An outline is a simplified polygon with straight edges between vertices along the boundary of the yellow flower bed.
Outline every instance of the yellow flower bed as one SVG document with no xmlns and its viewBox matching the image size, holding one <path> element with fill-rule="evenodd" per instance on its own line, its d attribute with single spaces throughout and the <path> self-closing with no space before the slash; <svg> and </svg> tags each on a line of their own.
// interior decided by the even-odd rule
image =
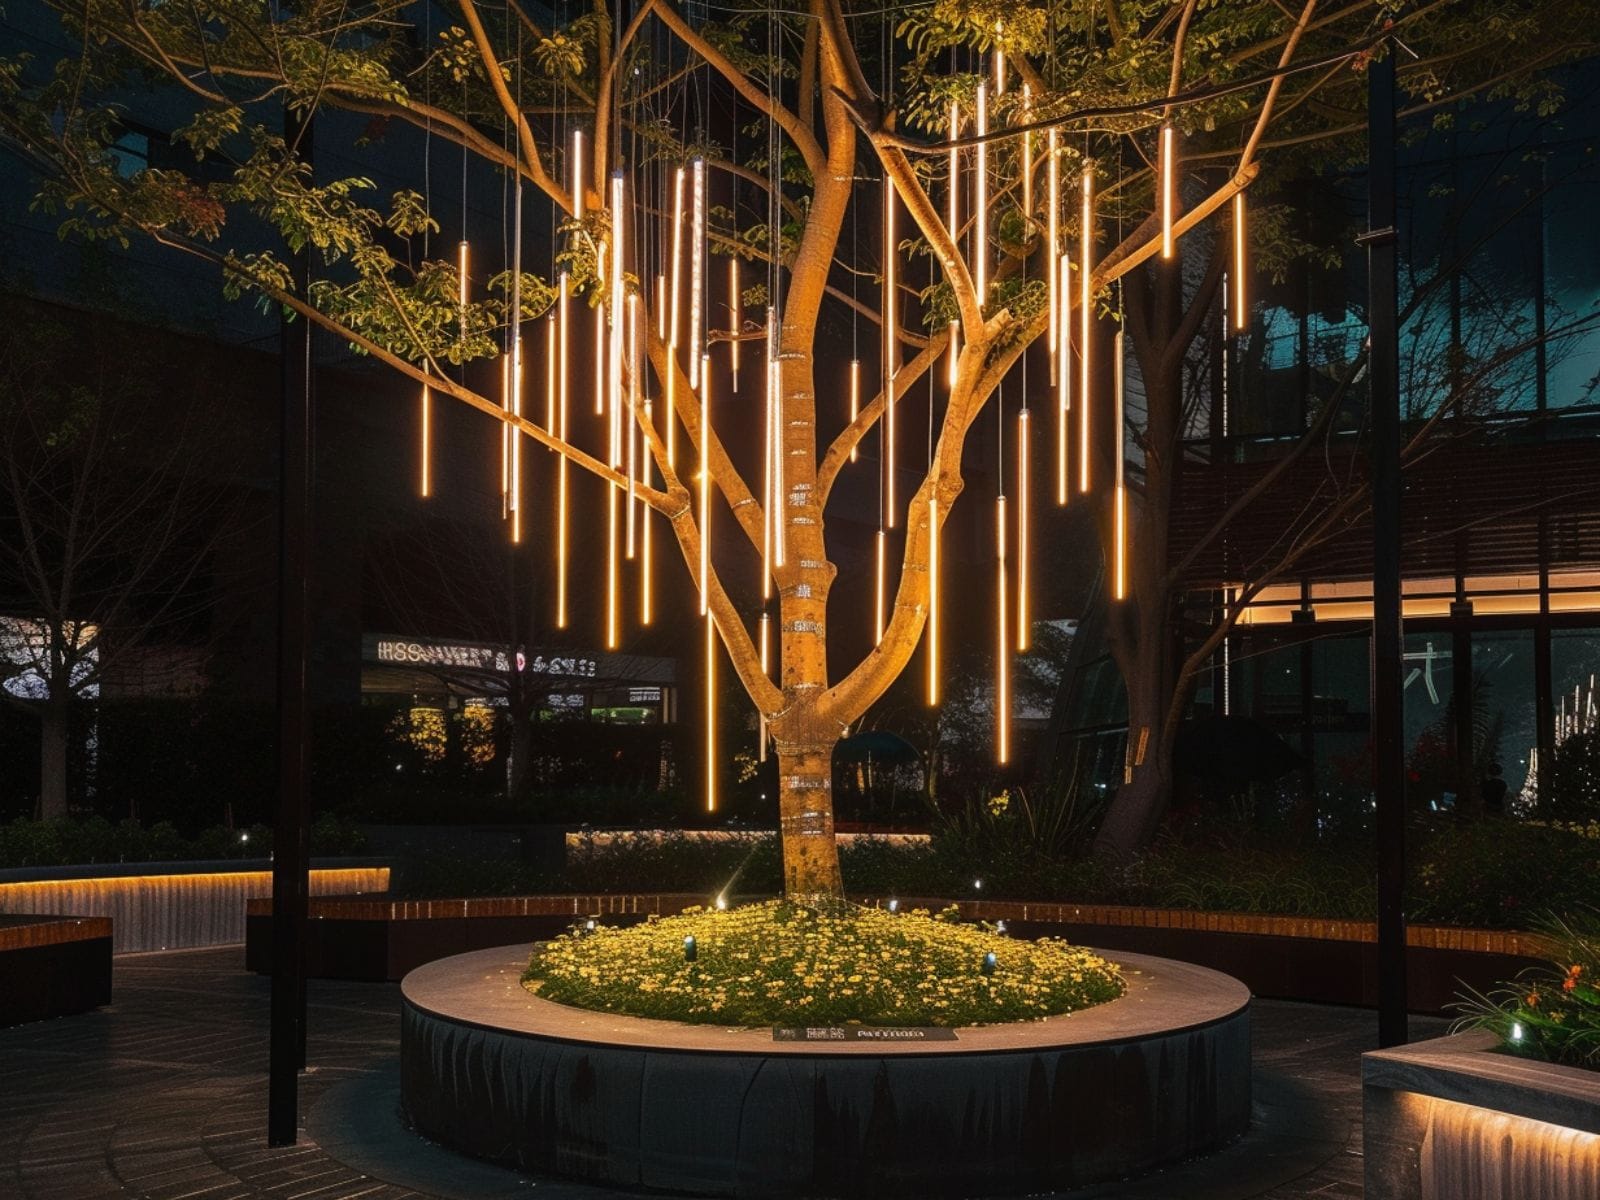
<svg viewBox="0 0 1600 1200">
<path fill-rule="evenodd" d="M 856 906 L 831 914 L 779 901 L 768 901 L 724 911 L 700 909 L 626 928 L 577 929 L 535 949 L 523 984 L 547 999 L 584 1008 L 686 1022 L 752 1026 L 838 1024 L 956 1026 L 1035 1019 L 1085 1008 L 1121 996 L 1124 987 L 1119 968 L 1089 951 L 1057 939 L 1017 940 L 985 927 L 956 923 L 953 909 L 936 917 L 922 910 L 898 913 Z M 695 957 L 689 962 L 684 948 L 687 937 L 693 937 Z"/>
</svg>

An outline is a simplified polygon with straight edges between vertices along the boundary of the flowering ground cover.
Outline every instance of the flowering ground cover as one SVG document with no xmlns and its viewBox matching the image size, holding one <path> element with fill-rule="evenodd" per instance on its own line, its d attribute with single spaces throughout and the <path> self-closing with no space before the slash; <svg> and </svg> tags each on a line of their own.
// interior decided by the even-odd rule
<svg viewBox="0 0 1600 1200">
<path fill-rule="evenodd" d="M 1034 1019 L 1078 1010 L 1120 997 L 1124 984 L 1117 965 L 1059 939 L 1018 940 L 989 927 L 958 923 L 952 910 L 937 915 L 853 906 L 823 911 L 775 899 L 728 910 L 699 909 L 629 927 L 577 928 L 535 949 L 523 983 L 543 998 L 579 1007 L 683 1022 L 749 1026 L 838 1024 L 956 1026 Z"/>
</svg>

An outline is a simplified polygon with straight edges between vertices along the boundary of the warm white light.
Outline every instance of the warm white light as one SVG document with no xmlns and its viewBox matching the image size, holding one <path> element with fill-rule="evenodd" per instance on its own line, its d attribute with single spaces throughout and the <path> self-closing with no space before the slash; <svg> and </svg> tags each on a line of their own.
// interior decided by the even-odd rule
<svg viewBox="0 0 1600 1200">
<path fill-rule="evenodd" d="M 1048 322 L 1050 383 L 1058 385 L 1060 372 L 1067 370 L 1065 360 L 1059 355 L 1060 326 L 1064 316 L 1062 286 L 1063 278 L 1053 266 L 1061 252 L 1059 241 L 1059 219 L 1060 191 L 1058 149 L 1058 131 L 1052 126 L 1047 135 L 1046 263 L 1051 264 L 1048 285 Z"/>
<path fill-rule="evenodd" d="M 887 524 L 889 528 L 894 528 L 896 507 L 895 486 L 896 411 L 895 394 L 895 378 L 898 367 L 896 272 L 898 249 L 895 231 L 895 198 L 893 185 L 886 173 L 883 183 L 883 211 L 884 257 L 882 318 L 883 342 L 883 421 L 881 432 L 883 449 L 882 464 Z"/>
<path fill-rule="evenodd" d="M 1025 229 L 1030 229 L 1033 218 L 1032 166 L 1031 157 L 1031 132 L 1025 130 L 1023 134 L 1021 164 L 1022 205 Z M 1031 99 L 1031 86 L 1025 83 L 1022 89 L 1023 120 L 1025 125 L 1031 121 L 1032 114 Z"/>
<path fill-rule="evenodd" d="M 460 338 L 465 341 L 468 330 L 467 312 L 469 299 L 468 269 L 469 251 L 468 242 L 463 238 L 458 244 L 458 301 Z"/>
<path fill-rule="evenodd" d="M 571 301 L 569 279 L 564 270 L 558 277 L 557 316 L 559 351 L 557 418 L 556 436 L 567 445 L 570 383 L 570 349 Z M 556 625 L 558 629 L 566 629 L 568 621 L 568 456 L 559 453 L 557 463 Z"/>
<path fill-rule="evenodd" d="M 1174 251 L 1174 234 L 1173 227 L 1175 200 L 1174 148 L 1175 132 L 1173 126 L 1169 123 L 1162 126 L 1160 132 L 1160 153 L 1159 170 L 1161 193 L 1162 242 L 1161 254 L 1164 259 L 1172 258 Z"/>
<path fill-rule="evenodd" d="M 698 158 L 692 161 L 692 204 L 690 302 L 689 364 L 689 382 L 691 387 L 698 387 L 703 340 L 702 325 L 702 298 L 704 287 L 706 216 L 705 206 L 706 202 L 704 160 Z"/>
<path fill-rule="evenodd" d="M 673 215 L 668 345 L 669 349 L 666 377 L 666 410 L 664 414 L 668 465 L 676 466 L 676 407 L 675 403 L 682 283 L 682 243 L 684 223 L 684 200 L 685 170 L 681 165 L 675 171 Z"/>
<path fill-rule="evenodd" d="M 521 471 L 521 459 L 522 439 L 520 433 L 509 424 L 504 427 L 510 443 L 509 475 L 510 473 L 508 502 L 512 520 L 512 541 L 519 544 L 522 538 Z M 514 329 L 512 341 L 511 366 L 511 411 L 516 418 L 522 415 L 522 390 L 523 368 L 521 350 L 521 338 Z"/>
<path fill-rule="evenodd" d="M 1246 250 L 1247 232 L 1245 195 L 1242 191 L 1235 193 L 1233 200 L 1233 294 L 1234 328 L 1241 331 L 1247 327 L 1248 319 L 1246 296 Z"/>
<path fill-rule="evenodd" d="M 850 421 L 853 426 L 858 418 L 860 409 L 860 360 L 852 360 L 850 364 L 849 387 L 849 411 Z M 852 442 L 849 457 L 851 462 L 857 462 L 859 437 Z"/>
<path fill-rule="evenodd" d="M 715 812 L 717 805 L 716 769 L 715 625 L 713 616 L 707 611 L 704 618 L 705 738 L 705 807 L 707 812 Z"/>
<path fill-rule="evenodd" d="M 710 479 L 709 459 L 711 388 L 707 370 L 703 370 L 700 387 L 699 458 L 699 504 L 700 542 L 699 565 L 700 611 L 703 616 L 709 614 Z M 701 367 L 709 367 L 709 355 Z"/>
<path fill-rule="evenodd" d="M 652 623 L 653 611 L 652 575 L 653 571 L 652 548 L 652 524 L 650 509 L 646 506 L 642 511 L 641 548 L 641 623 L 647 626 Z M 643 455 L 643 478 L 647 487 L 653 480 L 650 454 Z M 653 427 L 653 403 L 647 398 L 644 404 L 644 422 Z"/>
<path fill-rule="evenodd" d="M 554 310 L 545 320 L 546 332 L 545 359 L 546 371 L 545 383 L 546 391 L 546 432 L 555 437 L 558 431 L 557 420 L 557 367 L 558 361 L 557 338 L 557 322 Z"/>
<path fill-rule="evenodd" d="M 875 540 L 875 593 L 874 616 L 874 645 L 881 644 L 885 628 L 885 618 L 887 586 L 886 575 L 886 534 L 884 529 L 880 527 L 877 532 Z"/>
<path fill-rule="evenodd" d="M 731 391 L 737 394 L 740 359 L 740 333 L 742 326 L 742 304 L 740 290 L 740 280 L 739 261 L 736 255 L 729 259 L 729 297 L 728 304 L 730 316 L 730 343 Z"/>
<path fill-rule="evenodd" d="M 949 150 L 948 181 L 948 229 L 952 243 L 959 244 L 959 211 L 960 177 L 959 148 L 953 144 Z M 959 348 L 959 320 L 951 319 L 948 330 L 947 367 L 947 385 L 954 390 L 958 376 Z M 952 142 L 959 136 L 959 109 L 957 103 L 952 100 L 949 111 L 949 131 Z"/>
<path fill-rule="evenodd" d="M 1093 177 L 1091 168 L 1086 167 L 1082 175 L 1081 238 L 1079 267 L 1080 281 L 1080 330 L 1079 345 L 1080 381 L 1078 401 L 1080 420 L 1079 434 L 1080 446 L 1079 492 L 1087 493 L 1091 487 L 1090 400 L 1092 293 L 1093 213 Z"/>
<path fill-rule="evenodd" d="M 928 542 L 927 565 L 929 599 L 926 650 L 926 688 L 927 702 L 931 707 L 939 703 L 940 570 L 939 563 L 940 532 L 936 498 L 931 494 L 928 499 Z"/>
<path fill-rule="evenodd" d="M 1115 336 L 1113 349 L 1114 359 L 1115 486 L 1114 503 L 1114 595 L 1117 600 L 1125 600 L 1127 591 L 1127 533 L 1124 432 L 1124 333 L 1120 328 Z"/>
<path fill-rule="evenodd" d="M 1070 291 L 1070 259 L 1063 253 L 1058 256 L 1056 269 L 1053 273 L 1061 309 L 1056 325 L 1056 343 L 1053 356 L 1059 362 L 1055 380 L 1057 392 L 1056 496 L 1058 505 L 1067 505 L 1070 488 L 1069 430 L 1071 411 L 1070 315 L 1067 302 Z"/>
<path fill-rule="evenodd" d="M 607 508 L 606 598 L 606 648 L 615 650 L 619 643 L 619 615 L 618 508 L 619 490 L 609 482 L 606 486 Z"/>
<path fill-rule="evenodd" d="M 1030 474 L 1031 436 L 1031 422 L 1029 409 L 1023 407 L 1018 414 L 1017 433 L 1017 591 L 1017 615 L 1016 648 L 1020 653 L 1029 650 L 1031 625 L 1029 585 L 1031 481 Z"/>
<path fill-rule="evenodd" d="M 580 127 L 572 130 L 570 174 L 569 184 L 572 198 L 572 215 L 577 220 L 583 220 L 585 209 L 585 190 L 583 164 L 583 133 Z"/>
<path fill-rule="evenodd" d="M 625 558 L 633 560 L 636 550 L 636 502 L 638 498 L 639 388 L 640 371 L 639 340 L 640 311 L 638 293 L 632 293 L 627 296 L 626 315 L 628 382 L 626 413 L 626 440 L 625 471 L 627 482 L 627 501 L 625 547 Z"/>
<path fill-rule="evenodd" d="M 766 391 L 764 411 L 762 512 L 763 516 L 762 541 L 762 600 L 770 599 L 775 563 L 775 530 L 779 520 L 777 483 L 778 447 L 778 410 L 775 389 L 776 377 L 771 357 L 770 309 L 765 373 Z"/>
<path fill-rule="evenodd" d="M 616 170 L 610 177 L 610 207 L 611 245 L 608 256 L 609 276 L 607 284 L 606 315 L 609 328 L 608 353 L 608 402 L 612 466 L 620 465 L 621 457 L 623 362 L 625 305 L 624 294 L 624 272 L 626 219 L 624 209 L 625 186 L 622 172 Z"/>
<path fill-rule="evenodd" d="M 594 351 L 593 372 L 594 416 L 604 416 L 607 385 L 607 352 L 606 305 L 601 305 L 593 308 L 593 347 Z M 600 248 L 600 268 L 604 271 L 605 247 Z"/>
<path fill-rule="evenodd" d="M 988 166 L 987 142 L 980 141 L 976 147 L 975 198 L 973 214 L 973 270 L 979 308 L 987 302 L 987 282 Z M 988 132 L 986 84 L 979 82 L 976 95 L 976 135 L 981 138 Z"/>
<path fill-rule="evenodd" d="M 431 387 L 425 382 L 421 385 L 419 422 L 420 426 L 420 476 L 419 483 L 421 496 L 427 499 L 431 494 Z"/>
<path fill-rule="evenodd" d="M 775 416 L 775 435 L 772 448 L 773 460 L 775 515 L 773 523 L 773 557 L 775 567 L 782 568 L 786 561 L 787 526 L 783 511 L 786 492 L 786 467 L 784 459 L 784 420 L 782 367 L 779 355 L 779 327 L 776 309 L 768 307 L 767 317 L 770 387 Z"/>
<path fill-rule="evenodd" d="M 763 610 L 759 623 L 759 649 L 761 669 L 764 677 L 770 678 L 770 625 L 769 614 Z M 758 711 L 758 761 L 765 762 L 767 758 L 767 747 L 768 739 L 766 717 L 764 711 Z"/>
<path fill-rule="evenodd" d="M 1011 650 L 1008 632 L 1007 527 L 1007 512 L 1006 497 L 1002 494 L 996 498 L 996 581 L 997 623 L 995 703 L 997 761 L 1003 765 L 1009 761 L 1009 708 L 1010 704 L 1009 657 Z M 975 883 L 975 887 L 981 887 L 981 883 Z"/>
</svg>

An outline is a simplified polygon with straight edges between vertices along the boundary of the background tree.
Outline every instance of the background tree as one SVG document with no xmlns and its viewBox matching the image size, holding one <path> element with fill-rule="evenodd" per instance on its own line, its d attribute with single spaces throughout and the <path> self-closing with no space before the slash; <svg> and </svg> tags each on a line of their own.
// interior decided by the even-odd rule
<svg viewBox="0 0 1600 1200">
<path fill-rule="evenodd" d="M 142 351 L 131 336 L 104 327 L 93 340 L 72 335 L 65 324 L 24 303 L 8 300 L 0 311 L 0 523 L 0 698 L 40 721 L 38 814 L 45 819 L 67 815 L 70 735 L 76 705 L 108 681 L 132 675 L 144 686 L 162 686 L 161 671 L 179 669 L 171 654 L 151 656 L 152 645 L 196 644 L 196 618 L 210 606 L 208 567 L 216 544 L 236 530 L 237 506 L 207 473 L 223 440 L 206 407 L 198 377 L 190 394 L 159 393 L 141 369 Z"/>
<path fill-rule="evenodd" d="M 627 156 L 634 207 L 649 211 L 644 169 L 699 158 L 735 199 L 712 217 L 709 240 L 763 265 L 769 280 L 747 303 L 776 305 L 773 356 L 783 498 L 776 505 L 746 482 L 771 458 L 702 427 L 691 346 L 659 336 L 649 265 L 633 259 L 620 289 L 639 296 L 647 391 L 673 408 L 637 423 L 660 483 L 635 491 L 666 524 L 707 603 L 734 670 L 769 724 L 779 762 L 786 887 L 791 894 L 840 892 L 830 798 L 831 747 L 909 664 L 928 618 L 928 545 L 963 489 L 967 437 L 1002 383 L 1048 327 L 1044 283 L 1077 228 L 1068 204 L 1061 247 L 1044 246 L 1043 126 L 1059 128 L 1065 177 L 1088 170 L 1102 199 L 1084 272 L 1102 330 L 1119 307 L 1117 281 L 1156 259 L 1162 248 L 1152 170 L 1160 124 L 1171 119 L 1182 136 L 1180 246 L 1260 174 L 1262 156 L 1345 131 L 1358 78 L 1349 69 L 1398 34 L 1419 57 L 1402 84 L 1438 96 L 1459 95 L 1571 54 L 1572 4 L 1439 3 L 1405 11 L 1359 0 L 1326 10 L 1261 2 L 1013 5 L 953 2 L 854 11 L 837 0 L 810 0 L 802 10 L 734 6 L 715 19 L 657 0 L 614 12 L 602 2 L 555 30 L 513 1 L 501 10 L 462 0 L 448 7 L 460 22 L 427 39 L 392 4 L 313 1 L 291 10 L 180 2 L 145 8 L 93 0 L 60 8 L 83 52 L 42 75 L 14 62 L 0 77 L 5 137 L 48 173 L 44 196 L 76 236 L 151 236 L 219 263 L 232 290 L 254 290 L 619 487 L 628 483 L 609 461 L 448 377 L 446 366 L 494 354 L 507 317 L 529 322 L 551 303 L 551 281 L 503 273 L 490 281 L 491 298 L 460 305 L 455 263 L 423 256 L 413 240 L 431 226 L 425 203 L 408 191 L 380 197 L 367 179 L 316 180 L 298 145 L 285 145 L 269 110 L 335 108 L 432 130 L 533 188 L 564 215 L 571 286 L 594 304 L 627 307 L 600 266 L 623 224 L 611 220 L 608 174 Z M 861 441 L 944 357 L 954 328 L 961 352 L 933 430 L 929 467 L 886 516 L 898 533 L 899 576 L 881 640 L 856 663 L 829 663 L 830 598 L 836 573 L 824 526 L 831 490 Z M 120 176 L 105 154 L 129 80 L 154 77 L 188 94 L 195 117 L 177 136 L 228 167 L 220 183 L 171 169 Z M 730 585 L 738 563 L 722 542 L 703 581 L 692 461 L 703 452 L 719 504 L 713 518 L 759 553 L 765 533 L 778 538 L 778 676 L 769 676 Z M 1187 301 L 1183 255 L 1129 278 L 1129 323 L 1147 390 L 1175 389 L 1183 352 L 1206 305 Z M 849 311 L 882 326 L 888 387 L 844 419 L 816 368 L 828 314 Z M 944 139 L 971 132 L 990 72 L 988 164 L 988 202 L 969 196 L 954 230 L 942 218 Z M 1136 579 L 1122 615 L 1124 663 L 1152 663 L 1166 594 Z M 244 211 L 266 219 L 288 246 L 314 245 L 326 278 L 299 296 L 275 245 L 240 231 L 231 250 L 220 239 Z M 1165 500 L 1158 472 L 1135 513 L 1136 576 L 1159 577 Z M 763 151 L 741 162 L 713 132 L 712 104 L 731 105 L 732 129 L 753 115 Z M 878 225 L 882 179 L 892 189 L 912 235 L 909 247 L 845 234 Z M 859 300 L 853 281 L 884 276 L 891 257 L 903 267 L 887 314 Z M 561 147 L 572 127 L 590 133 L 583 177 L 572 181 Z M 1152 402 L 1145 457 L 1172 443 L 1166 407 Z M 1103 418 L 1093 450 L 1098 480 L 1108 479 L 1114 444 Z M 1156 693 L 1130 700 L 1135 722 L 1158 722 Z M 676 419 L 693 452 L 669 452 Z M 741 319 L 726 334 L 761 343 Z M 1110 381 L 1097 372 L 1096 403 L 1106 405 Z"/>
</svg>

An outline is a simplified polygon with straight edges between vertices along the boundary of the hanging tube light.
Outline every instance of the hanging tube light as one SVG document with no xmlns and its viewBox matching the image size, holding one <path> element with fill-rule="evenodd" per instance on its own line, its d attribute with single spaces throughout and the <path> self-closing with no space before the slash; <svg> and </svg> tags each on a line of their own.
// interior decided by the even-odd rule
<svg viewBox="0 0 1600 1200">
<path fill-rule="evenodd" d="M 503 419 L 499 428 L 501 456 L 501 481 L 502 519 L 507 518 L 510 514 L 509 498 L 510 454 L 509 423 Z M 511 412 L 511 354 L 508 348 L 499 356 L 501 407 L 503 416 Z"/>
<path fill-rule="evenodd" d="M 759 622 L 759 649 L 761 669 L 764 677 L 770 678 L 770 622 L 768 612 L 762 611 Z M 765 762 L 767 758 L 767 744 L 768 740 L 766 716 L 764 711 L 758 709 L 758 762 Z"/>
<path fill-rule="evenodd" d="M 784 459 L 784 443 L 782 373 L 779 352 L 779 330 L 776 309 L 769 307 L 767 315 L 769 356 L 770 390 L 773 405 L 775 433 L 772 446 L 774 486 L 773 551 L 774 566 L 781 569 L 786 563 L 787 526 L 783 511 L 786 493 L 786 469 Z"/>
<path fill-rule="evenodd" d="M 1120 328 L 1114 337 L 1114 416 L 1115 428 L 1114 531 L 1114 598 L 1120 601 L 1127 597 L 1127 552 L 1128 548 L 1125 476 L 1124 417 L 1124 333 Z"/>
<path fill-rule="evenodd" d="M 996 499 L 996 580 L 997 624 L 995 700 L 997 762 L 1003 766 L 1009 761 L 1010 719 L 1010 696 L 1009 657 L 1011 650 L 1008 633 L 1007 540 L 1007 505 L 1006 498 L 1002 492 Z"/>
<path fill-rule="evenodd" d="M 460 339 L 464 341 L 467 337 L 468 329 L 469 279 L 468 275 L 469 243 L 464 237 L 458 244 L 458 291 L 459 333 Z"/>
<path fill-rule="evenodd" d="M 986 142 L 980 140 L 976 148 L 975 197 L 973 216 L 973 270 L 978 303 L 981 310 L 987 300 L 987 262 L 988 254 L 987 235 L 988 213 L 988 151 Z M 988 132 L 986 84 L 980 82 L 977 87 L 976 100 L 976 135 L 981 138 Z"/>
<path fill-rule="evenodd" d="M 896 430 L 895 378 L 898 368 L 896 270 L 898 253 L 895 231 L 894 188 L 886 172 L 883 182 L 883 224 L 884 246 L 882 347 L 883 379 L 882 467 L 884 482 L 885 506 L 888 528 L 895 526 L 895 464 Z"/>
<path fill-rule="evenodd" d="M 625 430 L 625 471 L 627 482 L 625 557 L 630 561 L 634 559 L 636 550 L 636 510 L 638 498 L 639 432 L 638 428 L 640 363 L 639 352 L 639 297 L 636 292 L 627 296 L 626 315 L 628 378 Z"/>
<path fill-rule="evenodd" d="M 419 420 L 420 429 L 419 482 L 420 497 L 426 498 L 430 496 L 432 490 L 431 465 L 431 386 L 425 381 L 421 384 Z"/>
<path fill-rule="evenodd" d="M 692 204 L 689 355 L 690 365 L 689 383 L 691 387 L 699 387 L 699 373 L 703 366 L 701 350 L 703 343 L 702 320 L 702 299 L 704 287 L 706 220 L 706 202 L 704 160 L 697 157 L 692 163 Z"/>
<path fill-rule="evenodd" d="M 740 356 L 740 333 L 742 325 L 742 305 L 740 291 L 740 279 L 739 258 L 735 255 L 729 258 L 729 295 L 731 392 L 737 395 L 738 387 Z"/>
<path fill-rule="evenodd" d="M 1030 565 L 1030 536 L 1031 480 L 1030 476 L 1031 434 L 1030 410 L 1024 406 L 1018 413 L 1017 432 L 1017 567 L 1017 615 L 1016 648 L 1020 653 L 1029 650 L 1031 628 L 1029 571 Z"/>
<path fill-rule="evenodd" d="M 1032 163 L 1031 159 L 1032 135 L 1026 128 L 1032 118 L 1031 86 L 1025 83 L 1022 89 L 1023 120 L 1025 127 L 1022 140 L 1021 171 L 1022 204 L 1025 230 L 1031 231 L 1033 215 Z"/>
<path fill-rule="evenodd" d="M 624 290 L 625 232 L 627 224 L 624 211 L 625 188 L 622 171 L 613 171 L 610 182 L 610 207 L 611 245 L 608 258 L 609 264 L 606 312 L 609 329 L 608 356 L 608 401 L 613 457 L 620 461 L 621 455 L 618 443 L 622 434 L 623 359 L 626 306 Z"/>
<path fill-rule="evenodd" d="M 1174 232 L 1173 228 L 1176 186 L 1174 163 L 1174 147 L 1175 133 L 1174 128 L 1170 122 L 1162 125 L 1160 131 L 1160 147 L 1159 170 L 1161 193 L 1161 214 L 1162 230 L 1161 253 L 1163 259 L 1172 259 L 1174 252 Z"/>
<path fill-rule="evenodd" d="M 1233 198 L 1233 315 L 1235 331 L 1242 331 L 1247 328 L 1248 318 L 1246 295 L 1246 245 L 1247 237 L 1246 214 L 1246 201 L 1244 191 L 1236 192 Z"/>
<path fill-rule="evenodd" d="M 559 353 L 556 435 L 563 444 L 567 445 L 570 378 L 570 285 L 567 273 L 563 270 L 558 279 L 557 318 Z M 557 629 L 566 629 L 568 621 L 568 455 L 560 453 L 557 462 L 557 524 L 556 557 Z"/>
<path fill-rule="evenodd" d="M 1070 293 L 1070 261 L 1066 253 L 1058 255 L 1056 269 L 1052 273 L 1062 308 L 1056 322 L 1056 342 L 1054 354 L 1059 363 L 1055 383 L 1057 393 L 1056 496 L 1058 506 L 1067 504 L 1070 488 L 1069 431 L 1071 412 L 1070 314 L 1066 299 Z"/>
<path fill-rule="evenodd" d="M 675 171 L 671 268 L 669 307 L 670 311 L 668 341 L 668 368 L 666 372 L 665 438 L 669 468 L 676 466 L 676 432 L 677 426 L 675 401 L 678 357 L 682 279 L 682 241 L 684 221 L 684 201 L 685 169 L 680 165 Z"/>
<path fill-rule="evenodd" d="M 708 609 L 704 617 L 705 739 L 704 791 L 705 811 L 714 813 L 717 808 L 716 765 L 716 732 L 715 643 L 716 635 L 714 618 Z"/>
<path fill-rule="evenodd" d="M 880 525 L 875 537 L 875 592 L 874 615 L 874 645 L 881 644 L 885 628 L 886 598 L 886 530 Z"/>
<path fill-rule="evenodd" d="M 699 456 L 699 498 L 700 544 L 699 565 L 700 609 L 702 616 L 709 613 L 710 474 L 709 459 L 711 389 L 709 379 L 703 376 L 700 389 Z M 702 364 L 703 368 L 708 365 L 709 355 Z"/>
<path fill-rule="evenodd" d="M 1066 368 L 1059 354 L 1060 326 L 1064 316 L 1062 301 L 1062 276 L 1053 266 L 1061 252 L 1059 241 L 1059 214 L 1060 196 L 1058 150 L 1058 131 L 1052 126 L 1047 135 L 1046 263 L 1051 264 L 1048 283 L 1049 380 L 1052 385 L 1058 385 L 1060 372 Z"/>
<path fill-rule="evenodd" d="M 849 387 L 849 414 L 851 425 L 855 423 L 859 416 L 860 408 L 860 361 L 854 358 L 850 364 Z M 849 457 L 850 462 L 858 461 L 858 453 L 859 437 L 852 442 Z"/>
<path fill-rule="evenodd" d="M 522 266 L 522 183 L 519 175 L 514 189 L 512 231 L 512 278 L 510 292 L 511 402 L 512 415 L 520 420 L 523 413 L 523 372 L 521 290 Z M 512 542 L 520 544 L 522 536 L 521 488 L 521 459 L 522 439 L 518 429 L 509 423 L 504 425 L 504 436 L 509 442 L 509 506 L 512 518 Z"/>
<path fill-rule="evenodd" d="M 1081 238 L 1079 267 L 1080 283 L 1080 329 L 1079 346 L 1080 384 L 1078 391 L 1080 456 L 1079 493 L 1087 493 L 1091 487 L 1090 401 L 1092 306 L 1093 179 L 1092 168 L 1086 166 L 1082 175 Z"/>
<path fill-rule="evenodd" d="M 960 171 L 959 148 L 952 144 L 949 151 L 948 177 L 948 230 L 952 242 L 959 246 L 959 217 Z M 960 331 L 959 320 L 953 316 L 948 327 L 947 372 L 947 384 L 953 390 L 957 382 L 960 348 Z M 952 100 L 949 110 L 949 130 L 952 143 L 959 136 L 959 106 Z"/>
<path fill-rule="evenodd" d="M 647 506 L 641 512 L 640 549 L 641 563 L 640 568 L 641 624 L 648 627 L 653 621 L 653 581 L 652 530 L 651 512 Z M 642 456 L 642 474 L 645 486 L 651 486 L 653 479 L 651 455 L 647 453 Z M 653 402 L 647 397 L 643 407 L 643 421 L 653 428 Z"/>
<path fill-rule="evenodd" d="M 932 706 L 939 704 L 940 585 L 939 547 L 941 534 L 939 523 L 936 497 L 930 493 L 927 504 L 928 514 L 928 547 L 927 564 L 929 597 L 926 651 L 926 689 L 927 705 Z"/>
<path fill-rule="evenodd" d="M 546 333 L 545 346 L 546 432 L 552 436 L 557 435 L 557 321 L 553 310 L 545 321 Z"/>
</svg>

